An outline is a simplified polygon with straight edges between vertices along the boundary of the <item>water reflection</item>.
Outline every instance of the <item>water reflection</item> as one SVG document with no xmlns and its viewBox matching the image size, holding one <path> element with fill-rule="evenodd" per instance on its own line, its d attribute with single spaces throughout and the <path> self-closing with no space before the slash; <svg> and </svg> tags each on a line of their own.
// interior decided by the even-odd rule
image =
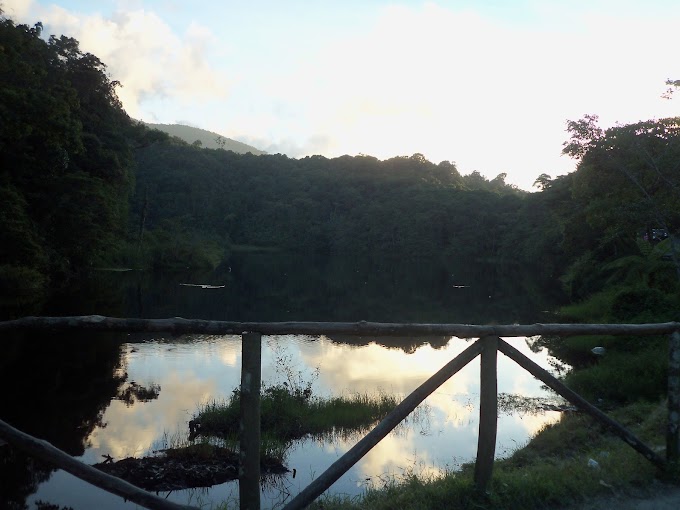
<svg viewBox="0 0 680 510">
<path fill-rule="evenodd" d="M 86 449 L 89 435 L 104 426 L 104 411 L 113 398 L 118 397 L 126 376 L 118 375 L 123 367 L 123 361 L 119 355 L 120 335 L 99 335 L 95 342 L 88 333 L 71 334 L 26 333 L 3 335 L 3 354 L 0 358 L 0 380 L 3 390 L 0 394 L 0 406 L 3 420 L 32 435 L 45 439 L 59 448 L 74 456 L 82 455 Z M 38 484 L 49 477 L 54 468 L 4 446 L 0 451 L 0 500 L 9 508 L 24 508 L 24 499 L 35 490 Z"/>
<path fill-rule="evenodd" d="M 112 400 L 99 422 L 86 436 L 87 448 L 81 455 L 86 463 L 99 462 L 105 453 L 119 459 L 126 456 L 147 454 L 154 450 L 167 434 L 186 435 L 188 421 L 200 403 L 212 399 L 225 399 L 240 381 L 240 336 L 186 336 L 175 340 L 158 339 L 141 343 L 126 343 L 121 346 L 121 358 L 128 380 L 145 387 L 160 386 L 159 398 L 129 406 L 122 400 Z M 365 486 L 411 470 L 422 473 L 437 474 L 471 460 L 476 452 L 478 418 L 479 364 L 476 360 L 439 388 L 407 423 L 389 435 L 333 486 L 332 492 L 359 494 Z M 406 395 L 468 346 L 468 341 L 453 338 L 444 346 L 421 345 L 410 354 L 372 342 L 358 346 L 338 343 L 325 338 L 289 336 L 265 337 L 263 348 L 263 380 L 270 383 L 282 380 L 280 361 L 283 351 L 290 369 L 300 372 L 303 378 L 312 377 L 317 366 L 320 372 L 313 391 L 320 395 L 336 395 L 342 392 L 373 393 L 383 391 Z M 263 502 L 274 507 L 284 498 L 297 493 L 340 456 L 352 447 L 358 439 L 350 434 L 328 440 L 306 439 L 291 447 L 286 464 L 297 471 L 297 477 L 285 476 L 264 490 Z M 507 455 L 544 424 L 557 418 L 558 412 L 532 416 L 504 415 L 499 417 L 498 455 Z M 73 496 L 81 491 L 101 493 L 97 489 L 85 487 L 58 473 L 41 486 L 31 501 L 38 498 L 75 508 L 88 508 L 83 501 L 94 501 L 94 496 Z M 520 392 L 529 396 L 545 395 L 540 384 L 503 356 L 499 356 L 499 392 Z M 232 482 L 206 490 L 173 492 L 167 497 L 178 502 L 219 502 L 236 496 L 238 487 Z M 547 355 L 531 353 L 523 339 L 511 339 L 511 343 L 549 370 Z M 121 500 L 103 495 L 97 506 L 103 510 L 121 507 Z"/>
<path fill-rule="evenodd" d="M 545 318 L 540 310 L 551 310 L 561 295 L 554 287 L 556 282 L 540 282 L 530 268 L 513 267 L 511 272 L 496 266 L 469 261 L 371 260 L 349 260 L 294 256 L 283 254 L 251 254 L 233 255 L 229 263 L 233 271 L 225 269 L 203 274 L 154 274 L 134 271 L 123 273 L 97 272 L 88 280 L 64 289 L 46 301 L 41 309 L 31 309 L 30 314 L 55 315 L 74 315 L 97 314 L 115 316 L 157 318 L 176 317 L 245 321 L 279 321 L 283 320 L 338 321 L 430 322 L 484 324 L 491 323 L 529 323 Z M 0 311 L 1 315 L 16 317 L 26 315 L 26 307 Z M 225 287 L 210 289 L 182 286 L 188 282 L 211 284 Z"/>
</svg>

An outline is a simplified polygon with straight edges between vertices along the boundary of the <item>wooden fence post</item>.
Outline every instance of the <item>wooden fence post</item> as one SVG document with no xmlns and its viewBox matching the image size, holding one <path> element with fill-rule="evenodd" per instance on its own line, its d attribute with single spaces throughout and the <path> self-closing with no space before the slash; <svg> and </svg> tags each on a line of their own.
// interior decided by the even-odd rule
<svg viewBox="0 0 680 510">
<path fill-rule="evenodd" d="M 240 454 L 239 477 L 239 498 L 241 510 L 260 510 L 260 404 L 261 370 L 261 333 L 243 333 L 242 338 L 242 361 L 240 403 Z"/>
<path fill-rule="evenodd" d="M 674 331 L 670 337 L 669 346 L 668 392 L 668 414 L 667 437 L 666 460 L 670 463 L 677 463 L 680 458 L 680 350 L 680 331 Z"/>
<path fill-rule="evenodd" d="M 485 492 L 491 479 L 495 454 L 498 415 L 497 414 L 497 358 L 498 338 L 494 336 L 488 336 L 480 339 L 483 349 L 480 356 L 480 399 L 478 444 L 474 475 L 474 481 L 476 489 L 481 492 Z"/>
</svg>

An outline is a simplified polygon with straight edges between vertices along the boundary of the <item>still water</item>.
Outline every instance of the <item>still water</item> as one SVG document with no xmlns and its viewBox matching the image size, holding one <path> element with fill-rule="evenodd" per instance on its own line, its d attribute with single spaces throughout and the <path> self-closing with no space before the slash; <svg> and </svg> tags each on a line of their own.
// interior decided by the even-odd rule
<svg viewBox="0 0 680 510">
<path fill-rule="evenodd" d="M 200 336 L 169 337 L 144 335 L 62 334 L 22 334 L 8 339 L 1 378 L 6 388 L 13 388 L 3 396 L 3 419 L 36 436 L 44 438 L 90 465 L 110 455 L 116 459 L 146 455 L 162 447 L 165 438 L 187 434 L 187 424 L 201 403 L 227 398 L 240 382 L 241 345 L 239 336 Z M 239 277 L 235 268 L 221 276 L 242 292 L 179 286 L 180 278 L 158 281 L 120 276 L 79 290 L 81 301 L 75 306 L 65 297 L 45 306 L 45 314 L 95 313 L 146 317 L 191 316 L 237 320 L 280 320 L 291 315 L 304 320 L 390 320 L 389 309 L 410 310 L 409 320 L 432 321 L 449 314 L 447 322 L 526 322 L 542 318 L 534 306 L 534 315 L 518 307 L 519 294 L 513 303 L 496 302 L 480 279 L 476 289 L 453 283 L 434 300 L 421 289 L 410 303 L 390 303 L 394 297 L 381 281 L 382 304 L 371 309 L 370 303 L 378 298 L 368 287 L 367 274 L 343 283 L 356 293 L 354 302 L 329 313 L 327 293 L 321 308 L 308 305 L 320 296 L 283 301 L 286 290 L 271 284 L 269 294 L 262 287 Z M 313 383 L 314 395 L 326 396 L 355 393 L 407 395 L 470 344 L 458 338 L 399 339 L 287 336 L 263 337 L 263 383 L 274 383 L 286 380 L 278 360 L 285 359 L 287 367 Z M 478 425 L 479 361 L 474 361 L 431 395 L 404 424 L 394 431 L 330 488 L 330 493 L 352 495 L 414 471 L 424 476 L 441 474 L 475 458 Z M 11 508 L 33 508 L 37 500 L 79 509 L 136 508 L 119 498 L 19 454 L 0 456 L 0 474 L 5 482 L 0 494 Z M 296 471 L 268 483 L 263 489 L 263 508 L 280 507 L 359 440 L 360 436 L 298 441 L 291 446 L 284 463 Z M 559 419 L 558 412 L 538 414 L 500 413 L 496 455 L 504 457 L 523 444 L 545 424 Z M 499 354 L 499 392 L 535 397 L 548 395 L 541 384 L 507 358 Z M 224 502 L 237 505 L 237 481 L 209 488 L 161 493 L 173 501 L 207 507 Z M 548 353 L 532 353 L 523 337 L 507 340 L 546 369 L 551 369 Z M 473 318 L 485 307 L 491 314 L 486 321 Z M 460 319 L 467 309 L 474 320 Z M 298 292 L 304 292 L 300 282 L 292 282 Z M 221 283 L 214 279 L 198 283 Z M 453 311 L 452 302 L 461 307 Z"/>
</svg>

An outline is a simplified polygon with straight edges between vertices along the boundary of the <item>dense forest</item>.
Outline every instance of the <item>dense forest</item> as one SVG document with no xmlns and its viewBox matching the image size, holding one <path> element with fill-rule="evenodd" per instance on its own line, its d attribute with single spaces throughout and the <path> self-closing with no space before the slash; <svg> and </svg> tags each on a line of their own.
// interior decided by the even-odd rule
<svg viewBox="0 0 680 510">
<path fill-rule="evenodd" d="M 680 119 L 664 119 L 601 130 L 594 115 L 568 123 L 564 152 L 579 160 L 577 171 L 554 179 L 544 173 L 535 180 L 540 192 L 528 193 L 507 184 L 503 173 L 490 180 L 476 172 L 462 176 L 453 162 L 432 163 L 419 154 L 382 161 L 367 155 L 326 158 L 318 155 L 295 160 L 284 155 L 242 154 L 190 144 L 132 120 L 123 109 L 104 64 L 95 56 L 81 51 L 76 40 L 63 36 L 41 37 L 42 26 L 17 25 L 3 17 L 0 28 L 0 284 L 13 296 L 32 295 L 100 267 L 125 267 L 161 271 L 218 268 L 237 250 L 316 254 L 320 257 L 394 259 L 431 261 L 466 260 L 506 267 L 528 266 L 548 280 L 560 279 L 568 295 L 576 301 L 608 289 L 631 286 L 654 294 L 656 301 L 675 297 L 680 275 L 675 239 L 679 225 Z"/>
<path fill-rule="evenodd" d="M 105 65 L 94 55 L 81 52 L 76 39 L 51 36 L 47 42 L 40 38 L 42 27 L 15 26 L 10 19 L 0 19 L 0 26 L 0 263 L 0 282 L 7 293 L 30 293 L 90 268 L 111 248 L 125 239 L 130 195 L 134 189 L 134 152 L 160 133 L 147 131 L 129 120 L 114 91 L 118 84 L 107 77 Z"/>
</svg>

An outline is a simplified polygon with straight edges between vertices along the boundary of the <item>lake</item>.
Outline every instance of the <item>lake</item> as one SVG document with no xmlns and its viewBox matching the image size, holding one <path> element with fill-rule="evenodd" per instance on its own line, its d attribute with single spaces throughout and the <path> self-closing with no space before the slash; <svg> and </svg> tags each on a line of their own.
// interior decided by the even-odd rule
<svg viewBox="0 0 680 510">
<path fill-rule="evenodd" d="M 546 319 L 545 311 L 555 308 L 554 294 L 537 292 L 541 287 L 517 270 L 501 284 L 499 275 L 481 267 L 457 268 L 419 265 L 329 265 L 324 270 L 302 271 L 313 266 L 303 260 L 272 261 L 272 255 L 236 258 L 219 273 L 162 277 L 132 273 L 102 274 L 39 305 L 44 315 L 91 314 L 146 317 L 194 317 L 229 320 L 374 320 L 395 322 L 528 323 Z M 44 438 L 90 465 L 109 455 L 117 459 L 148 454 L 163 447 L 165 441 L 187 433 L 187 424 L 201 403 L 226 399 L 240 382 L 240 336 L 180 336 L 41 332 L 16 334 L 4 341 L 2 418 L 29 433 Z M 263 337 L 263 383 L 284 382 L 286 375 L 281 363 L 312 385 L 315 396 L 357 393 L 406 395 L 470 344 L 458 338 L 335 338 L 288 335 Z M 441 474 L 475 458 L 477 442 L 479 384 L 479 361 L 474 361 L 431 395 L 406 422 L 391 433 L 328 491 L 337 494 L 358 495 L 366 488 L 415 472 L 425 476 Z M 130 503 L 17 453 L 0 456 L 0 477 L 4 480 L 2 497 L 14 508 L 32 507 L 38 499 L 75 508 L 135 508 Z M 295 472 L 268 481 L 262 492 L 263 508 L 276 507 L 289 500 L 362 437 L 351 433 L 342 437 L 305 439 L 292 444 L 284 464 Z M 525 414 L 500 413 L 496 455 L 506 457 L 546 424 L 559 419 L 559 413 Z M 499 355 L 499 392 L 533 397 L 548 396 L 542 385 L 504 356 Z M 162 493 L 173 501 L 201 506 L 228 502 L 237 505 L 238 482 L 229 482 L 215 487 Z M 523 337 L 508 341 L 549 371 L 552 359 L 544 352 L 532 353 Z M 185 286 L 180 283 L 207 284 L 221 287 L 213 289 Z"/>
</svg>

